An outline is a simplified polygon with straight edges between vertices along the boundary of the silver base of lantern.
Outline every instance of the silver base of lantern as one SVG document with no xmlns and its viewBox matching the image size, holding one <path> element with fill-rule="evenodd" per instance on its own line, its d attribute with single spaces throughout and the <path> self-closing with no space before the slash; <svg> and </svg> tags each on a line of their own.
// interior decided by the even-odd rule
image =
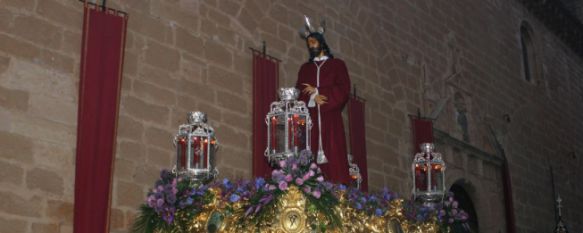
<svg viewBox="0 0 583 233">
<path fill-rule="evenodd" d="M 425 205 L 431 205 L 433 204 L 442 202 L 444 197 L 444 193 L 442 192 L 428 192 L 421 194 L 417 194 L 415 197 L 415 201 L 422 203 Z"/>
<path fill-rule="evenodd" d="M 286 160 L 291 157 L 295 155 L 295 153 L 291 152 L 279 152 L 281 153 L 270 154 L 265 156 L 267 157 L 269 162 L 272 167 L 279 167 L 279 161 Z"/>
<path fill-rule="evenodd" d="M 219 173 L 218 168 L 217 170 L 216 168 L 211 171 L 201 171 L 190 169 L 181 169 L 179 170 L 173 169 L 173 172 L 179 176 L 188 179 L 192 180 L 194 182 L 198 182 L 206 184 L 211 182 L 217 177 Z"/>
</svg>

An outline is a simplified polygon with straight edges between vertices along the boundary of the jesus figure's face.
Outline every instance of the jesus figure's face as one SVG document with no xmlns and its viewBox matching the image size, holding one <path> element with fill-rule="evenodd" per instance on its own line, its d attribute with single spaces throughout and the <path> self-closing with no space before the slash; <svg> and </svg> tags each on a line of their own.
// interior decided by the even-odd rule
<svg viewBox="0 0 583 233">
<path fill-rule="evenodd" d="M 312 37 L 308 37 L 307 40 L 307 42 L 310 54 L 313 57 L 318 57 L 323 55 L 323 53 L 322 49 L 318 40 Z"/>
</svg>

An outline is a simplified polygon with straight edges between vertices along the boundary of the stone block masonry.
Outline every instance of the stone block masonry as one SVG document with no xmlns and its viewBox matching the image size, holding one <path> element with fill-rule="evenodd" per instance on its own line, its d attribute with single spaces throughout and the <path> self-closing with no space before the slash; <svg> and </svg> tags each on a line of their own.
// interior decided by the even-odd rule
<svg viewBox="0 0 583 233">
<path fill-rule="evenodd" d="M 128 33 L 118 127 L 116 163 L 113 180 L 111 232 L 128 232 L 137 210 L 161 169 L 172 167 L 172 137 L 190 110 L 206 111 L 224 147 L 217 155 L 222 177 L 251 178 L 251 54 L 247 47 L 260 48 L 262 40 L 266 42 L 268 53 L 281 59 L 280 83 L 287 86 L 295 84 L 298 68 L 308 57 L 305 44 L 297 34 L 304 13 L 317 20 L 326 19 L 328 27 L 326 37 L 335 56 L 346 61 L 353 82 L 367 102 L 366 119 L 369 183 L 372 190 L 387 186 L 407 197 L 410 191 L 409 165 L 411 157 L 410 132 L 407 114 L 416 114 L 417 109 L 427 116 L 445 100 L 435 125 L 438 129 L 461 140 L 463 132 L 457 118 L 463 110 L 468 122 L 469 145 L 495 155 L 487 128 L 491 126 L 505 150 L 510 163 L 518 232 L 537 232 L 554 227 L 554 213 L 548 166 L 554 166 L 556 187 L 564 201 L 564 220 L 569 223 L 571 232 L 582 232 L 583 184 L 577 180 L 583 157 L 578 146 L 583 139 L 583 126 L 578 122 L 583 116 L 580 106 L 583 91 L 583 59 L 574 53 L 532 15 L 517 1 L 475 0 L 460 2 L 412 0 L 319 1 L 217 0 L 136 1 L 112 0 L 107 4 L 129 14 Z M 77 96 L 82 19 L 82 2 L 68 0 L 0 0 L 0 228 L 2 232 L 72 232 Z M 487 208 L 479 218 L 481 232 L 505 232 L 500 206 L 501 188 L 485 193 L 469 193 L 478 208 Z M 448 180 L 459 176 L 475 181 L 477 176 L 492 177 L 482 183 L 494 188 L 500 181 L 499 174 L 490 164 L 472 160 L 460 154 L 445 156 L 452 159 L 453 168 Z M 530 83 L 523 78 L 520 26 L 524 20 L 533 28 L 536 54 L 544 71 Z"/>
</svg>

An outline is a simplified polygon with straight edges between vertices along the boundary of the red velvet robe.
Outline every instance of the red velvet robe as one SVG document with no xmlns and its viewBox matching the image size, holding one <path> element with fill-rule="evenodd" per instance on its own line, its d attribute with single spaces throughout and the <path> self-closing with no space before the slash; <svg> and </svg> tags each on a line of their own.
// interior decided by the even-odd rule
<svg viewBox="0 0 583 233">
<path fill-rule="evenodd" d="M 327 180 L 334 183 L 341 183 L 348 184 L 350 180 L 348 168 L 346 141 L 343 122 L 341 113 L 348 100 L 351 86 L 347 68 L 344 62 L 340 59 L 330 58 L 320 67 L 320 85 L 318 88 L 319 94 L 328 98 L 327 103 L 320 106 L 322 126 L 322 141 L 324 153 L 329 162 L 320 166 Z M 299 71 L 296 86 L 300 91 L 306 87 L 302 83 L 306 83 L 316 87 L 317 81 L 317 67 L 313 61 L 302 65 Z M 318 124 L 318 109 L 316 104 L 316 107 L 309 108 L 310 114 L 313 124 L 311 136 L 311 148 L 315 159 L 319 147 Z M 302 93 L 299 99 L 308 104 L 310 96 Z"/>
</svg>

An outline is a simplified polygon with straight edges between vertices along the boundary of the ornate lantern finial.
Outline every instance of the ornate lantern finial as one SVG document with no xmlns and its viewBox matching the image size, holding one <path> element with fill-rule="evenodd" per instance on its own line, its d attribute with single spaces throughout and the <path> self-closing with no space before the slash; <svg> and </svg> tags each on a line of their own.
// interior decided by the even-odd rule
<svg viewBox="0 0 583 233">
<path fill-rule="evenodd" d="M 194 111 L 196 112 L 189 112 L 187 115 L 189 125 L 190 124 L 194 124 L 207 123 L 207 117 L 206 113 L 198 111 Z"/>
<path fill-rule="evenodd" d="M 178 133 L 174 139 L 174 144 L 176 148 L 176 160 L 175 171 L 178 175 L 182 175 L 195 180 L 205 182 L 212 180 L 218 173 L 218 171 L 215 166 L 215 154 L 218 149 L 218 142 L 215 137 L 215 132 L 213 128 L 207 124 L 207 116 L 204 112 L 196 111 L 187 113 L 187 124 L 180 125 Z"/>
<path fill-rule="evenodd" d="M 415 200 L 428 204 L 438 202 L 442 200 L 445 193 L 445 171 L 446 167 L 444 162 L 440 153 L 433 152 L 435 146 L 431 143 L 422 143 L 420 147 L 422 152 L 416 154 L 412 165 L 413 179 L 413 195 Z"/>
<path fill-rule="evenodd" d="M 287 158 L 304 150 L 310 150 L 310 133 L 312 124 L 308 109 L 303 101 L 298 101 L 299 89 L 293 88 L 280 88 L 279 93 L 280 101 L 273 102 L 270 106 L 270 110 L 266 116 L 267 132 L 267 147 L 264 154 L 268 159 L 271 164 L 277 166 L 277 162 Z"/>
</svg>

